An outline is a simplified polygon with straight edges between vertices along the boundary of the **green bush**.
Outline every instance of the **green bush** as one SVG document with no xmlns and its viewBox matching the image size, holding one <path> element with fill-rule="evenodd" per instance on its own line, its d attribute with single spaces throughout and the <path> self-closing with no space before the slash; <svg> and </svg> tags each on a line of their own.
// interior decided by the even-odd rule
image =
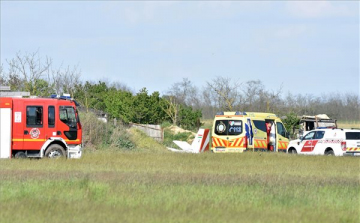
<svg viewBox="0 0 360 223">
<path fill-rule="evenodd" d="M 185 132 L 174 134 L 169 128 L 165 128 L 164 131 L 164 139 L 163 144 L 168 147 L 176 147 L 174 143 L 173 142 L 174 140 L 183 141 L 188 141 L 188 142 L 194 138 L 193 134 L 190 132 Z"/>
<path fill-rule="evenodd" d="M 90 112 L 80 112 L 80 118 L 82 126 L 83 138 L 83 144 L 87 147 L 95 147 L 104 144 L 109 141 L 111 134 L 112 129 L 110 125 L 103 122 L 99 120 L 98 119 L 94 113 Z"/>
<path fill-rule="evenodd" d="M 121 149 L 129 150 L 135 149 L 135 145 L 130 139 L 129 134 L 126 130 L 129 128 L 121 123 L 115 126 L 109 123 L 105 123 L 99 120 L 94 113 L 90 112 L 85 113 L 81 111 L 80 115 L 83 128 L 83 141 L 85 148 L 94 149 L 116 148 Z"/>
</svg>

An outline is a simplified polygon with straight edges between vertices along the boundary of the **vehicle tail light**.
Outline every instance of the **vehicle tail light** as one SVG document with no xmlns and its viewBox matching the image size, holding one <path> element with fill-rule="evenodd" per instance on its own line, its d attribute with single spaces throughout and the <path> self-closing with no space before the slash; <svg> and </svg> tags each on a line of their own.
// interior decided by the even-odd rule
<svg viewBox="0 0 360 223">
<path fill-rule="evenodd" d="M 342 141 L 344 142 L 341 142 L 341 149 L 344 151 L 346 151 L 346 141 Z"/>
</svg>

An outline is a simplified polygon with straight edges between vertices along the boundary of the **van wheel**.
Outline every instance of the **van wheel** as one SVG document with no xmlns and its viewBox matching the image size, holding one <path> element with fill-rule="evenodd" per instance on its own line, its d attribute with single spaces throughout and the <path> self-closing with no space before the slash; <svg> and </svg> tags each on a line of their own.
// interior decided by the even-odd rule
<svg viewBox="0 0 360 223">
<path fill-rule="evenodd" d="M 57 144 L 54 144 L 52 145 L 47 149 L 45 153 L 45 157 L 50 158 L 59 158 L 64 157 L 66 156 L 65 151 L 62 146 L 61 146 Z"/>
<path fill-rule="evenodd" d="M 297 153 L 296 149 L 292 148 L 287 152 L 290 154 L 297 154 Z"/>
<path fill-rule="evenodd" d="M 332 156 L 334 155 L 334 151 L 331 149 L 329 149 L 325 151 L 325 155 Z"/>
<path fill-rule="evenodd" d="M 27 157 L 25 153 L 21 151 L 22 152 L 17 152 L 14 157 L 18 159 L 23 159 L 27 158 Z"/>
</svg>

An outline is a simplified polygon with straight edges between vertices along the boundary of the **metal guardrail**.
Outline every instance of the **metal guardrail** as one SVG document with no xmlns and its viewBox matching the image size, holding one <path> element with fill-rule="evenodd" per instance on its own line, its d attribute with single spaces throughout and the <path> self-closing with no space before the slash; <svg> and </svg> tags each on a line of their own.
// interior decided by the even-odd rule
<svg viewBox="0 0 360 223">
<path fill-rule="evenodd" d="M 0 91 L 10 91 L 10 86 L 0 86 Z"/>
<path fill-rule="evenodd" d="M 25 96 L 30 97 L 30 92 L 1 92 L 0 90 L 0 97 L 23 97 Z"/>
</svg>

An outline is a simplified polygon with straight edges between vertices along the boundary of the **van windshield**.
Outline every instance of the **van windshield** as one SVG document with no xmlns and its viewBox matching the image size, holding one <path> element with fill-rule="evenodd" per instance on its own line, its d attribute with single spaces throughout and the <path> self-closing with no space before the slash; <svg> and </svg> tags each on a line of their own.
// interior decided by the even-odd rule
<svg viewBox="0 0 360 223">
<path fill-rule="evenodd" d="M 228 135 L 238 135 L 242 133 L 242 121 L 240 120 L 217 120 L 215 123 L 215 130 L 214 130 L 216 135 L 223 135 L 221 136 Z"/>
</svg>

